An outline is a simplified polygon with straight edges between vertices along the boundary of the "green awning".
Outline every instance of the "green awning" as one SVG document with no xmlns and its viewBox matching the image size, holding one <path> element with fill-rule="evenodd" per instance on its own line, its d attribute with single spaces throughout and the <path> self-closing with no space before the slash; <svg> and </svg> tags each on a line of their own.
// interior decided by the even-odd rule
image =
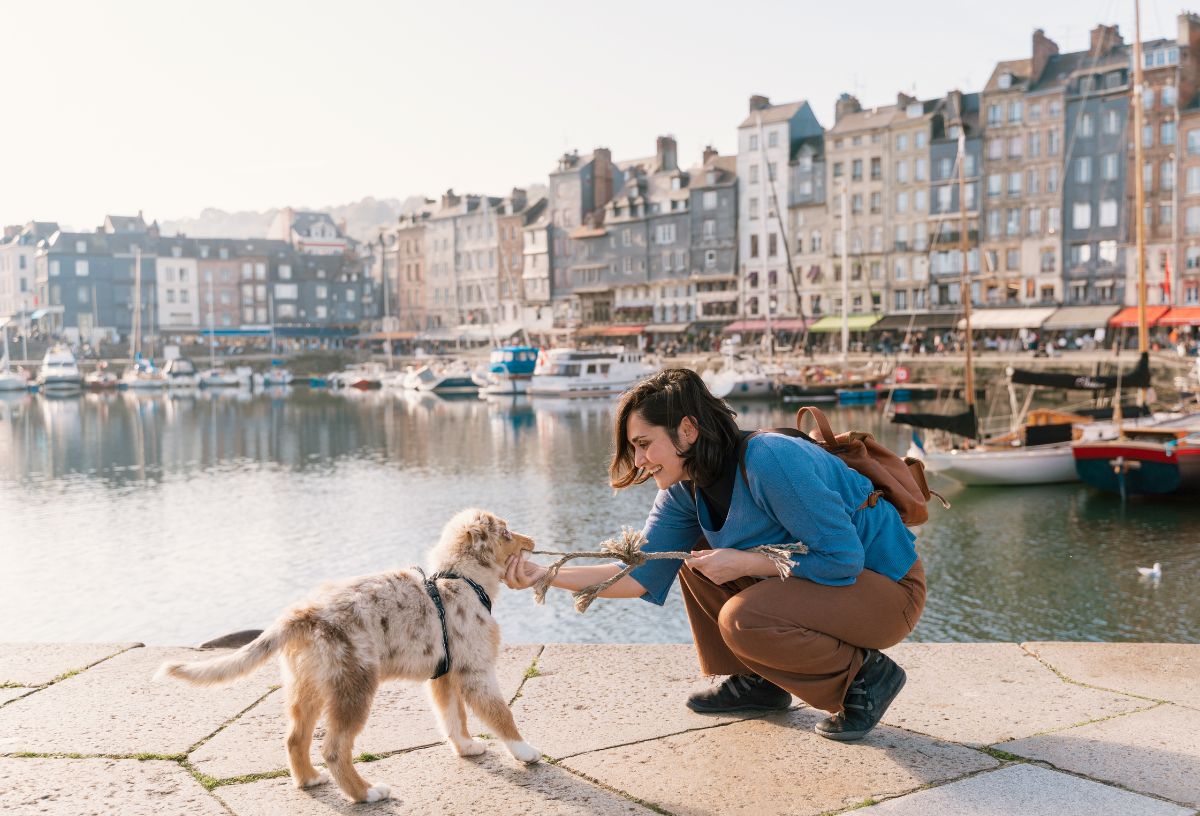
<svg viewBox="0 0 1200 816">
<path fill-rule="evenodd" d="M 848 316 L 847 321 L 850 332 L 859 332 L 868 330 L 881 319 L 881 315 L 873 314 L 854 314 Z M 839 315 L 828 315 L 823 317 L 810 327 L 809 331 L 813 333 L 832 333 L 841 331 L 844 319 Z"/>
</svg>

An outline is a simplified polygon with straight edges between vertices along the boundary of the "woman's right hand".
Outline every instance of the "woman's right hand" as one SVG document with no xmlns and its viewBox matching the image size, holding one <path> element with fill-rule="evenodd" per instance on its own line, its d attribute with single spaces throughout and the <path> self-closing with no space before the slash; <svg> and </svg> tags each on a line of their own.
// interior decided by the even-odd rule
<svg viewBox="0 0 1200 816">
<path fill-rule="evenodd" d="M 510 589 L 521 590 L 530 588 L 547 572 L 547 568 L 534 562 L 525 560 L 523 551 L 514 556 L 510 556 L 506 564 L 506 569 L 502 580 Z"/>
</svg>

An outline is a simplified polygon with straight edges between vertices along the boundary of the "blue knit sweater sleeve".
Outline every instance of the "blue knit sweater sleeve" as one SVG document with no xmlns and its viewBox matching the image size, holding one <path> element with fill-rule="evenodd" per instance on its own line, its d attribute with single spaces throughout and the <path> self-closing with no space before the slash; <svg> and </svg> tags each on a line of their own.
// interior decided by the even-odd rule
<svg viewBox="0 0 1200 816">
<path fill-rule="evenodd" d="M 862 499 L 841 494 L 853 485 L 839 484 L 839 469 L 847 470 L 843 464 L 818 446 L 781 436 L 754 438 L 747 447 L 746 458 L 749 490 L 755 504 L 790 534 L 791 541 L 778 543 L 804 543 L 810 552 L 793 556 L 793 575 L 821 584 L 837 586 L 853 584 L 864 567 L 865 554 L 863 544 L 851 520 L 848 508 L 856 506 Z"/>
<path fill-rule="evenodd" d="M 697 518 L 695 503 L 687 488 L 682 484 L 677 484 L 667 489 L 659 491 L 642 532 L 646 539 L 642 551 L 649 552 L 681 551 L 690 552 L 703 534 Z M 663 605 L 683 562 L 676 559 L 656 559 L 647 562 L 631 571 L 630 576 L 638 582 L 646 591 L 642 598 L 659 605 Z"/>
</svg>

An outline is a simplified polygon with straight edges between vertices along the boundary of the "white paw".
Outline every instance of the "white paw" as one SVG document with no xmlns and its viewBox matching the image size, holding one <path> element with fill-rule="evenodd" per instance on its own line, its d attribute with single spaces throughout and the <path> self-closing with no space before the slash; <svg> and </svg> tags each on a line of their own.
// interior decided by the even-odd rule
<svg viewBox="0 0 1200 816">
<path fill-rule="evenodd" d="M 390 786 L 380 783 L 374 783 L 367 791 L 365 802 L 370 803 L 378 802 L 390 798 Z"/>
<path fill-rule="evenodd" d="M 452 744 L 453 749 L 458 756 L 463 757 L 468 757 L 477 756 L 485 753 L 487 747 L 484 742 L 477 740 L 469 740 L 467 741 Z"/>
<path fill-rule="evenodd" d="M 308 788 L 324 784 L 330 781 L 330 774 L 325 770 L 317 770 L 316 776 L 306 780 L 298 781 L 297 787 L 302 788 Z"/>
<path fill-rule="evenodd" d="M 533 764 L 541 761 L 541 752 L 534 747 L 523 741 L 509 742 L 507 746 L 514 758 L 524 763 Z"/>
</svg>

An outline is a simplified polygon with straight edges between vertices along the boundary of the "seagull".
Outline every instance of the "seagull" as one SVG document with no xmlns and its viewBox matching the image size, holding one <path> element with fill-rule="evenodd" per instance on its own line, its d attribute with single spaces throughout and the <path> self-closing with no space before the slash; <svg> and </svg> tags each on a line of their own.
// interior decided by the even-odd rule
<svg viewBox="0 0 1200 816">
<path fill-rule="evenodd" d="M 1141 576 L 1153 579 L 1157 579 L 1161 578 L 1161 565 L 1159 562 L 1155 562 L 1152 567 L 1136 567 Z"/>
</svg>

